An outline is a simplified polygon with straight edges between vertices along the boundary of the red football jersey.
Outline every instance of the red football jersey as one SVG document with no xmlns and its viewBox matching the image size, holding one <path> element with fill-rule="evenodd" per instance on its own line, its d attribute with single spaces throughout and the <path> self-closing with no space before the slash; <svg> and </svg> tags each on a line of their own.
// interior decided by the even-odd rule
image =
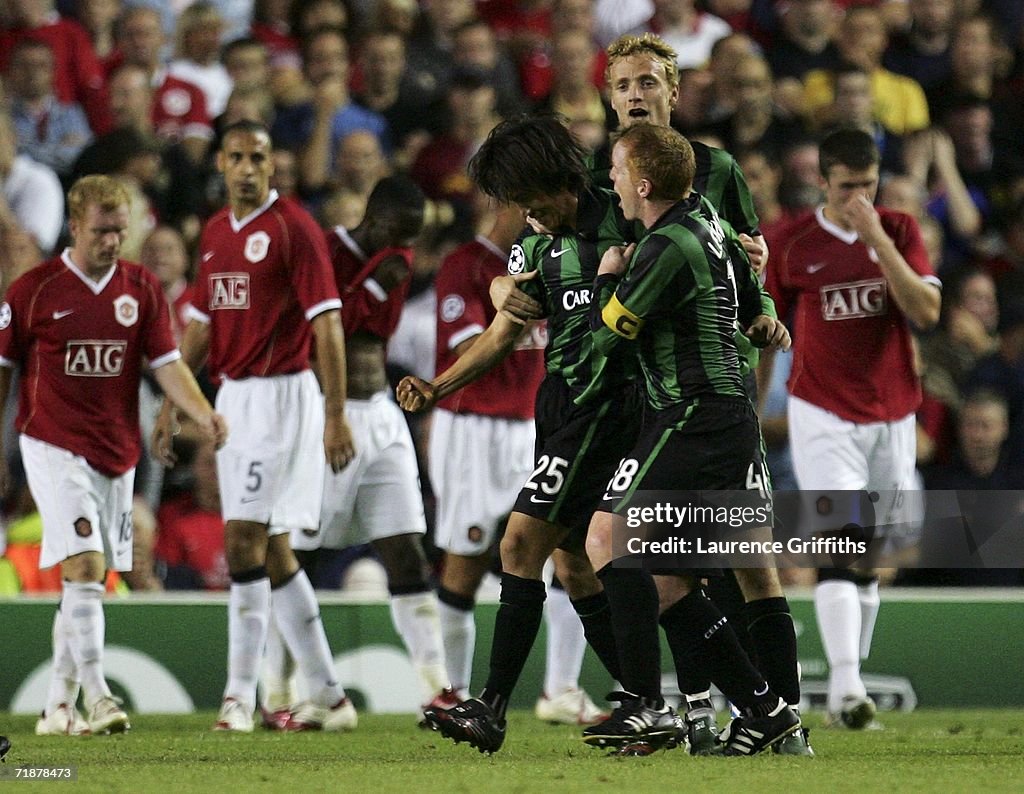
<svg viewBox="0 0 1024 794">
<path fill-rule="evenodd" d="M 484 331 L 496 316 L 488 291 L 492 278 L 508 273 L 508 256 L 484 236 L 478 236 L 476 240 L 462 245 L 445 258 L 436 276 L 437 318 L 436 372 L 442 373 L 457 360 L 453 350 L 464 341 Z M 483 377 L 439 402 L 439 407 L 458 413 L 469 413 L 516 419 L 533 419 L 536 392 L 545 373 L 543 350 L 546 344 L 546 323 L 530 323 L 518 342 L 513 353 Z"/>
<path fill-rule="evenodd" d="M 74 265 L 67 251 L 20 276 L 11 286 L 0 309 L 0 363 L 20 368 L 20 400 L 16 426 L 22 433 L 82 456 L 93 468 L 108 476 L 118 476 L 137 464 L 141 451 L 138 393 L 144 357 L 154 369 L 180 357 L 171 333 L 169 309 L 157 279 L 142 266 L 120 260 L 101 282 L 93 282 Z"/>
<path fill-rule="evenodd" d="M 339 226 L 327 233 L 327 240 L 336 283 L 342 300 L 342 321 L 346 339 L 358 332 L 370 333 L 385 341 L 392 336 L 399 322 L 403 306 L 409 292 L 413 252 L 411 248 L 386 248 L 368 258 L 344 227 Z M 371 276 L 381 261 L 396 255 L 405 261 L 406 269 L 405 278 L 388 293 Z"/>
<path fill-rule="evenodd" d="M 238 221 L 226 207 L 209 220 L 199 240 L 200 263 L 189 317 L 210 324 L 210 348 L 208 370 L 214 378 L 263 377 L 304 371 L 309 365 L 311 334 L 310 322 L 319 314 L 342 306 L 335 286 L 323 233 L 309 214 L 293 200 L 280 197 L 272 190 L 265 205 Z"/>
<path fill-rule="evenodd" d="M 36 28 L 16 28 L 0 31 L 0 72 L 6 72 L 10 54 L 18 41 L 24 38 L 42 41 L 51 48 L 54 60 L 53 92 L 61 102 L 78 102 L 85 109 L 92 132 L 98 136 L 110 131 L 113 124 L 106 87 L 106 74 L 97 56 L 87 32 L 78 22 L 53 13 L 44 24 Z"/>
<path fill-rule="evenodd" d="M 206 106 L 205 96 L 200 88 L 194 84 L 168 74 L 165 68 L 161 67 L 153 76 L 154 95 L 151 116 L 156 133 L 159 137 L 173 141 L 180 141 L 183 137 L 213 138 L 213 132 Z"/>
<path fill-rule="evenodd" d="M 873 250 L 860 242 L 856 233 L 846 231 L 826 219 L 821 209 L 782 229 L 777 238 L 769 241 L 770 257 L 767 286 L 775 300 L 779 318 L 787 318 L 793 310 L 793 365 L 788 384 L 790 393 L 850 421 L 861 423 L 896 420 L 915 412 L 921 400 L 919 380 L 914 370 L 909 323 L 892 299 Z M 905 214 L 879 208 L 882 225 L 911 268 L 924 279 L 941 287 L 930 265 L 915 219 Z"/>
</svg>

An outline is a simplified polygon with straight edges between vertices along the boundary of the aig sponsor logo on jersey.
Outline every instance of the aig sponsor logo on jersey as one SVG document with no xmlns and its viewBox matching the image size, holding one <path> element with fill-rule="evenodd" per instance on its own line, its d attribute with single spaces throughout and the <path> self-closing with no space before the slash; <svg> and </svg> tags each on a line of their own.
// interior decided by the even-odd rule
<svg viewBox="0 0 1024 794">
<path fill-rule="evenodd" d="M 591 300 L 591 288 L 584 288 L 570 289 L 565 291 L 562 296 L 562 303 L 564 311 L 571 311 L 577 308 L 584 307 L 589 307 Z"/>
<path fill-rule="evenodd" d="M 227 309 L 246 309 L 250 308 L 249 293 L 249 273 L 216 273 L 209 276 L 210 298 L 210 310 Z"/>
<path fill-rule="evenodd" d="M 872 279 L 844 284 L 828 285 L 820 288 L 821 305 L 823 318 L 827 321 L 834 321 L 883 315 L 887 312 L 887 289 L 884 279 Z"/>
<path fill-rule="evenodd" d="M 66 375 L 80 377 L 115 377 L 121 374 L 127 345 L 125 340 L 70 340 L 66 343 L 65 370 Z"/>
<path fill-rule="evenodd" d="M 255 264 L 261 261 L 266 257 L 269 250 L 270 241 L 270 237 L 268 233 L 263 231 L 257 231 L 250 235 L 246 240 L 244 247 L 244 256 L 250 262 Z"/>
</svg>

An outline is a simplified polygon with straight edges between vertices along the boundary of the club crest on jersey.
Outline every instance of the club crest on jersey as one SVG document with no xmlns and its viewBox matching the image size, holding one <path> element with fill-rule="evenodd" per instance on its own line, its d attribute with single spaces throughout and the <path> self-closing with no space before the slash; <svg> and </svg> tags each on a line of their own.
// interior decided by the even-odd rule
<svg viewBox="0 0 1024 794">
<path fill-rule="evenodd" d="M 127 343 L 123 340 L 69 340 L 66 345 L 65 370 L 66 375 L 80 377 L 116 377 L 122 372 Z"/>
<path fill-rule="evenodd" d="M 192 102 L 190 95 L 186 90 L 179 88 L 172 88 L 163 93 L 161 100 L 161 104 L 165 112 L 171 116 L 182 116 L 189 112 L 191 108 Z"/>
<path fill-rule="evenodd" d="M 210 299 L 209 306 L 210 310 L 229 309 L 248 309 L 250 305 L 249 296 L 249 273 L 216 273 L 209 276 Z"/>
<path fill-rule="evenodd" d="M 834 321 L 883 315 L 887 312 L 887 291 L 884 279 L 871 279 L 845 284 L 828 285 L 820 288 L 821 309 L 824 320 Z"/>
<path fill-rule="evenodd" d="M 12 320 L 12 311 L 10 306 L 7 302 L 3 302 L 0 306 L 0 330 L 6 329 L 10 324 Z"/>
<path fill-rule="evenodd" d="M 465 304 L 463 298 L 457 294 L 452 294 L 445 297 L 441 304 L 441 309 L 440 313 L 442 321 L 450 323 L 462 317 L 465 309 Z"/>
<path fill-rule="evenodd" d="M 138 321 L 139 313 L 139 301 L 129 295 L 125 294 L 115 299 L 113 302 L 115 314 L 115 318 L 120 325 L 127 327 L 131 327 Z"/>
<path fill-rule="evenodd" d="M 508 273 L 513 275 L 523 272 L 525 265 L 525 251 L 518 243 L 512 247 L 508 261 Z"/>
<path fill-rule="evenodd" d="M 269 234 L 264 231 L 257 231 L 250 235 L 246 240 L 244 248 L 244 256 L 250 262 L 255 264 L 261 261 L 266 257 L 269 250 L 270 238 Z"/>
</svg>

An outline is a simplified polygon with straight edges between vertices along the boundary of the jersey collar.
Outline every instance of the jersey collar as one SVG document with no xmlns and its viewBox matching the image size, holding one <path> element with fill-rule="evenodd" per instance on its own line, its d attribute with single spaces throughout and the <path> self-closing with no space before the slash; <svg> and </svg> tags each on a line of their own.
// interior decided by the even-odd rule
<svg viewBox="0 0 1024 794">
<path fill-rule="evenodd" d="M 228 206 L 228 215 L 231 226 L 233 232 L 238 232 L 246 225 L 267 210 L 279 197 L 278 193 L 275 189 L 271 189 L 264 204 L 241 219 L 236 219 L 232 210 Z"/>
<path fill-rule="evenodd" d="M 499 257 L 507 260 L 508 253 L 502 250 L 489 239 L 486 236 L 477 234 L 475 240 L 481 245 Z"/>
<path fill-rule="evenodd" d="M 855 231 L 847 231 L 836 224 L 828 220 L 824 214 L 824 206 L 819 206 L 815 212 L 815 216 L 822 229 L 847 244 L 851 245 L 859 240 L 859 234 Z"/>
<path fill-rule="evenodd" d="M 350 233 L 345 227 L 338 225 L 334 231 L 345 246 L 362 262 L 366 262 L 369 258 L 356 241 L 352 237 Z"/>
<path fill-rule="evenodd" d="M 65 266 L 79 278 L 95 295 L 99 295 L 105 288 L 113 277 L 117 267 L 117 262 L 112 266 L 104 277 L 100 281 L 96 281 L 87 276 L 74 262 L 71 257 L 71 248 L 65 248 L 60 257 Z"/>
</svg>

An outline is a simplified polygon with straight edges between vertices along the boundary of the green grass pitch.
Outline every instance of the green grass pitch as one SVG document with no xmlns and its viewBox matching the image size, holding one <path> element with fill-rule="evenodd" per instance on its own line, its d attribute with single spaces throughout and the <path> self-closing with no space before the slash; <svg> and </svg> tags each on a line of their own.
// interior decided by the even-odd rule
<svg viewBox="0 0 1024 794">
<path fill-rule="evenodd" d="M 930 792 L 1024 792 L 1024 711 L 921 711 L 910 714 L 881 714 L 886 730 L 856 733 L 821 729 L 816 715 L 808 718 L 816 759 L 764 755 L 753 758 L 691 758 L 678 749 L 643 758 L 611 758 L 580 743 L 578 729 L 541 724 L 526 712 L 511 713 L 509 735 L 501 752 L 489 757 L 416 728 L 412 717 L 362 715 L 355 733 L 281 735 L 258 730 L 252 736 L 210 733 L 214 713 L 180 716 L 133 715 L 133 729 L 128 735 L 105 737 L 35 737 L 34 718 L 0 714 L 0 732 L 13 742 L 3 774 L 20 765 L 77 766 L 78 782 L 17 783 L 6 777 L 0 785 L 9 791 L 64 790 L 79 792 L 223 792 L 233 794 L 264 791 L 298 794 L 313 792 L 421 793 L 576 792 L 616 794 L 694 792 Z"/>
</svg>

